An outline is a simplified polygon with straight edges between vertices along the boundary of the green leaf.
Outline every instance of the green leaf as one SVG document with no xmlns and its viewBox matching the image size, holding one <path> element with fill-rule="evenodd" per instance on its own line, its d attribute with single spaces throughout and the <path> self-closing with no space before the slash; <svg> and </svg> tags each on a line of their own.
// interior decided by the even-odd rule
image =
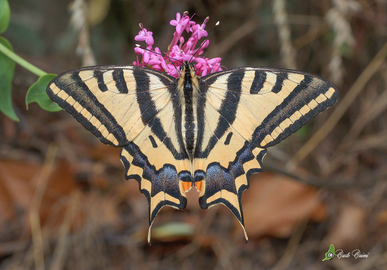
<svg viewBox="0 0 387 270">
<path fill-rule="evenodd" d="M 7 0 L 0 0 L 0 34 L 4 32 L 5 32 L 8 27 L 10 20 L 10 8 Z"/>
<path fill-rule="evenodd" d="M 15 121 L 19 121 L 19 120 L 12 106 L 12 81 L 14 74 L 15 62 L 2 53 L 0 51 L 0 111 L 11 119 Z M 12 46 L 8 40 L 0 36 L 0 43 L 4 46 L 10 50 L 12 50 Z"/>
<path fill-rule="evenodd" d="M 51 80 L 57 76 L 56 74 L 47 74 L 40 77 L 28 90 L 26 97 L 26 105 L 28 110 L 28 104 L 32 103 L 33 102 L 37 102 L 40 106 L 43 109 L 47 111 L 54 112 L 62 110 L 61 107 L 60 107 L 49 98 L 46 93 L 46 89 Z"/>
</svg>

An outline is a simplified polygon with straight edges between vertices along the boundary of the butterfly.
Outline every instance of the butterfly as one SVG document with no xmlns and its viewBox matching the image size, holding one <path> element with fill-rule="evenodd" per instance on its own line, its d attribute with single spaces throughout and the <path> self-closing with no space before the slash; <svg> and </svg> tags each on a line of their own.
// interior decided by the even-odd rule
<svg viewBox="0 0 387 270">
<path fill-rule="evenodd" d="M 125 178 L 138 180 L 140 192 L 146 196 L 149 206 L 149 225 L 148 242 L 150 242 L 150 230 L 156 216 L 162 207 L 167 206 L 183 210 L 187 203 L 186 192 L 194 187 L 200 192 L 199 203 L 203 210 L 218 204 L 223 204 L 232 212 L 241 224 L 247 242 L 247 236 L 244 226 L 241 202 L 241 195 L 249 186 L 249 178 L 252 174 L 262 172 L 262 160 L 268 147 L 275 145 L 299 129 L 311 119 L 329 107 L 335 104 L 338 98 L 338 92 L 332 84 L 320 77 L 307 73 L 285 69 L 265 67 L 246 67 L 217 72 L 201 77 L 196 75 L 194 66 L 187 61 L 181 65 L 179 78 L 175 78 L 159 71 L 137 66 L 98 66 L 86 67 L 62 73 L 52 80 L 48 86 L 47 93 L 50 98 L 69 113 L 103 143 L 121 148 L 120 158 L 125 168 Z"/>
</svg>

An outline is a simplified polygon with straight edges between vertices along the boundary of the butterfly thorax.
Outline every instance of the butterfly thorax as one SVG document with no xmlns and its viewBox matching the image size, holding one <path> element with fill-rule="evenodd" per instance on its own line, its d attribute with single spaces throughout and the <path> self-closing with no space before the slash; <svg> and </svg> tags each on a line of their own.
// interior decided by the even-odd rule
<svg viewBox="0 0 387 270">
<path fill-rule="evenodd" d="M 188 62 L 184 62 L 182 66 L 180 75 L 177 81 L 177 91 L 179 92 L 181 108 L 182 108 L 182 134 L 185 147 L 187 153 L 192 161 L 195 148 L 195 142 L 197 138 L 197 120 L 196 113 L 197 101 L 199 93 L 199 79 L 196 74 L 193 65 Z"/>
</svg>

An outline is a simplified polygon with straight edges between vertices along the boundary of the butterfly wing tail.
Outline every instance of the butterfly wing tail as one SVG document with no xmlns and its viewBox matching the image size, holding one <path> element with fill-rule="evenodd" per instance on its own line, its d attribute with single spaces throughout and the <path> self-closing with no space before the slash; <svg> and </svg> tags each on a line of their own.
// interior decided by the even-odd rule
<svg viewBox="0 0 387 270">
<path fill-rule="evenodd" d="M 233 213 L 239 222 L 243 230 L 246 241 L 248 240 L 247 234 L 245 230 L 241 201 L 242 194 L 249 186 L 249 180 L 250 174 L 262 172 L 262 160 L 266 152 L 265 149 L 256 148 L 247 142 L 244 147 L 238 152 L 234 161 L 230 162 L 227 168 L 223 167 L 221 164 L 214 162 L 207 166 L 206 175 L 201 171 L 195 172 L 195 183 L 200 182 L 202 177 L 204 179 L 203 184 L 201 184 L 199 203 L 202 209 L 206 209 L 218 204 L 223 204 Z"/>
<path fill-rule="evenodd" d="M 177 173 L 176 167 L 170 164 L 164 164 L 164 166 L 157 170 L 148 161 L 148 159 L 134 143 L 130 143 L 122 148 L 121 153 L 121 160 L 125 168 L 125 179 L 135 179 L 139 184 L 140 191 L 144 194 L 148 201 L 149 209 L 149 224 L 148 243 L 150 243 L 150 231 L 157 213 L 165 206 L 169 206 L 178 209 L 183 209 L 186 207 L 187 201 L 184 188 L 181 179 L 190 178 L 190 174 L 184 174 L 184 172 Z"/>
</svg>

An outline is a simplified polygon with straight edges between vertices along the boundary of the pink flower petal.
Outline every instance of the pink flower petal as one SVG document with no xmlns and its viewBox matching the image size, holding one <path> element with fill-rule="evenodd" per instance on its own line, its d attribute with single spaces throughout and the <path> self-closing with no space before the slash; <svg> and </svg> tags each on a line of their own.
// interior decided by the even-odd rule
<svg viewBox="0 0 387 270">
<path fill-rule="evenodd" d="M 138 47 L 134 49 L 137 56 L 137 61 L 133 61 L 133 65 L 148 67 L 162 71 L 174 77 L 178 77 L 180 72 L 179 66 L 181 66 L 184 61 L 195 62 L 195 68 L 198 76 L 204 76 L 214 72 L 222 70 L 220 63 L 222 59 L 217 57 L 210 59 L 200 56 L 205 52 L 202 50 L 209 46 L 209 40 L 205 40 L 201 46 L 197 47 L 198 42 L 204 37 L 208 36 L 208 32 L 205 30 L 206 24 L 210 18 L 207 17 L 202 24 L 197 24 L 188 16 L 187 12 L 182 13 L 184 14 L 176 13 L 176 19 L 170 21 L 170 25 L 175 26 L 175 31 L 171 42 L 169 48 L 166 53 L 162 53 L 158 47 L 153 48 L 154 42 L 153 33 L 144 28 L 142 24 L 140 24 L 141 31 L 133 38 L 137 41 L 144 41 L 146 44 L 146 49 Z M 192 35 L 185 41 L 184 37 L 181 36 L 184 31 L 185 30 Z M 139 60 L 139 55 L 142 55 L 142 61 Z"/>
<path fill-rule="evenodd" d="M 181 17 L 180 13 L 177 13 L 176 16 L 176 20 L 171 20 L 170 23 L 172 26 L 176 26 L 179 22 Z"/>
<path fill-rule="evenodd" d="M 144 53 L 144 49 L 143 49 L 139 47 L 135 47 L 134 50 L 136 54 L 140 55 Z"/>
<path fill-rule="evenodd" d="M 147 64 L 148 64 L 150 57 L 149 53 L 148 52 L 144 52 L 143 57 L 143 62 Z"/>
</svg>

